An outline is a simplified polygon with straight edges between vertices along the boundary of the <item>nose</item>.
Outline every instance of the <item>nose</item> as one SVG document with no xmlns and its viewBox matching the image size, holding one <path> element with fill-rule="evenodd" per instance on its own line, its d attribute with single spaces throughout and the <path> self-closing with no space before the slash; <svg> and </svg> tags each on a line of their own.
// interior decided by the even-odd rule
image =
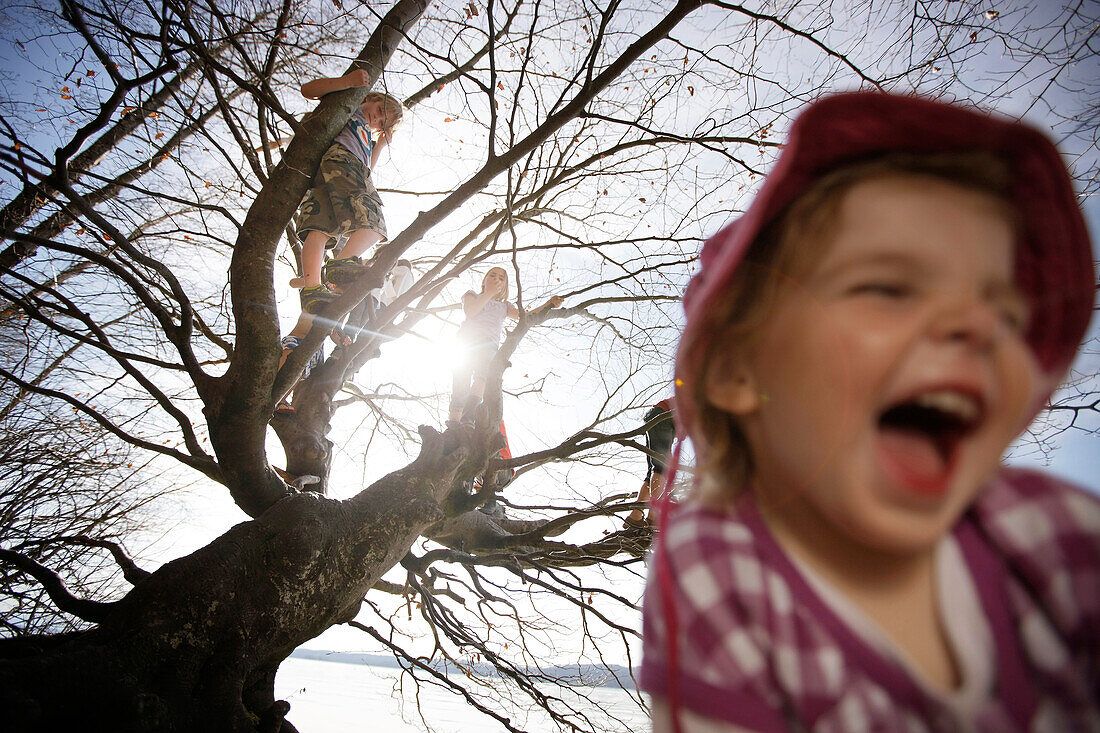
<svg viewBox="0 0 1100 733">
<path fill-rule="evenodd" d="M 977 298 L 967 298 L 946 303 L 937 314 L 933 328 L 935 335 L 942 340 L 966 345 L 977 349 L 984 350 L 994 346 L 1007 327 L 1002 320 L 999 311 L 993 304 Z"/>
</svg>

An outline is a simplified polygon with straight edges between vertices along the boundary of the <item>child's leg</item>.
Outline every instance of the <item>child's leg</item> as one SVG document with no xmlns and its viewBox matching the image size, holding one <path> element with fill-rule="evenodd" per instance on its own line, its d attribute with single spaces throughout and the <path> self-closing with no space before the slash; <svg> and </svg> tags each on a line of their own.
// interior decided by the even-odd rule
<svg viewBox="0 0 1100 733">
<path fill-rule="evenodd" d="M 302 276 L 290 279 L 290 286 L 294 288 L 302 288 L 315 287 L 321 285 L 321 278 L 322 266 L 326 244 L 330 238 L 328 234 L 317 230 L 313 230 L 308 232 L 302 247 Z"/>
<path fill-rule="evenodd" d="M 340 258 L 359 257 L 368 252 L 377 244 L 384 240 L 384 236 L 380 233 L 372 230 L 360 229 L 350 233 L 348 241 L 341 250 L 339 254 Z"/>
<path fill-rule="evenodd" d="M 656 504 L 663 497 L 665 489 L 666 477 L 661 469 L 655 469 L 650 480 L 650 490 L 648 500 L 649 505 L 646 512 L 646 520 L 651 523 L 654 521 L 654 512 Z"/>
<path fill-rule="evenodd" d="M 475 376 L 472 381 L 463 402 L 457 404 L 452 397 L 451 412 L 451 419 L 472 423 L 474 419 L 474 410 L 482 403 L 485 386 L 485 379 Z"/>
<path fill-rule="evenodd" d="M 648 485 L 645 498 L 649 500 L 646 515 L 647 522 L 652 522 L 654 517 L 654 507 L 661 498 L 665 488 L 667 463 L 675 436 L 675 429 L 671 420 L 667 420 L 651 428 L 646 432 L 646 443 L 648 448 L 658 454 L 660 458 L 647 455 L 648 471 Z M 665 411 L 655 406 L 646 414 L 645 419 L 647 423 Z M 643 498 L 640 493 L 639 499 Z"/>
<path fill-rule="evenodd" d="M 458 386 L 459 370 L 462 374 L 461 399 L 459 399 L 460 389 L 453 390 L 450 408 L 450 419 L 455 421 L 464 420 L 472 420 L 473 409 L 482 402 L 486 383 L 486 378 L 489 365 L 497 350 L 497 344 L 489 342 L 465 346 L 466 354 L 465 364 L 456 371 L 456 387 Z"/>
<path fill-rule="evenodd" d="M 293 339 L 295 346 L 308 334 L 312 327 L 317 313 L 321 311 L 326 305 L 337 297 L 335 293 L 325 285 L 321 284 L 316 286 L 303 288 L 300 294 L 300 298 L 302 302 L 302 311 L 293 329 L 284 339 L 284 348 L 278 365 L 280 370 L 294 347 L 287 348 L 286 343 Z"/>
<path fill-rule="evenodd" d="M 465 420 L 473 420 L 473 410 L 483 402 L 486 379 L 482 377 L 475 376 L 472 381 L 468 397 L 462 411 L 462 418 Z"/>
<path fill-rule="evenodd" d="M 280 370 L 291 352 L 296 348 L 300 347 L 305 334 L 309 329 L 309 325 L 302 326 L 301 319 L 294 330 L 281 340 L 282 351 L 279 363 Z M 309 378 L 312 372 L 320 366 L 324 360 L 323 348 L 318 348 L 304 367 L 299 379 L 291 389 L 291 395 L 299 382 Z M 290 405 L 289 396 L 282 399 L 276 409 L 276 413 L 294 413 L 294 408 Z M 307 313 L 302 315 L 311 318 Z"/>
<path fill-rule="evenodd" d="M 493 343 L 486 343 L 478 346 L 473 352 L 473 376 L 468 398 L 462 408 L 462 420 L 472 422 L 475 409 L 483 402 L 485 389 L 490 365 L 497 352 L 497 345 Z"/>
<path fill-rule="evenodd" d="M 340 346 L 350 346 L 360 335 L 365 333 L 369 336 L 373 335 L 368 326 L 374 319 L 378 304 L 372 294 L 363 300 L 349 313 L 345 324 L 333 331 L 333 338 Z"/>
<path fill-rule="evenodd" d="M 642 483 L 636 500 L 640 502 L 649 502 L 651 493 L 651 480 L 648 476 Z M 641 509 L 634 509 L 628 515 L 624 523 L 628 525 L 641 525 L 643 518 L 643 513 Z"/>
<path fill-rule="evenodd" d="M 464 405 L 469 395 L 471 370 L 466 364 L 455 369 L 452 379 L 452 394 L 449 405 L 448 421 L 458 422 L 461 418 Z"/>
<path fill-rule="evenodd" d="M 470 396 L 476 398 L 480 401 L 483 400 L 486 383 L 485 378 L 479 377 L 475 377 L 472 381 L 470 392 Z"/>
<path fill-rule="evenodd" d="M 310 329 L 314 318 L 311 314 L 303 312 L 300 316 L 294 327 L 291 331 L 282 341 L 284 347 L 279 362 L 280 370 L 294 347 L 295 348 L 308 333 Z M 286 346 L 290 343 L 294 343 L 294 346 Z"/>
<path fill-rule="evenodd" d="M 341 223 L 341 231 L 348 231 L 348 241 L 340 252 L 338 259 L 327 264 L 324 273 L 324 279 L 338 287 L 346 286 L 363 274 L 367 268 L 357 259 L 386 238 L 387 233 L 380 199 L 371 179 L 369 168 L 340 146 L 336 147 L 326 179 L 335 220 Z"/>
<path fill-rule="evenodd" d="M 351 232 L 346 243 L 340 251 L 338 257 L 324 265 L 324 279 L 338 289 L 349 285 L 360 277 L 369 269 L 367 265 L 362 263 L 360 256 L 368 252 L 376 245 L 384 239 L 384 235 L 376 231 L 365 229 L 360 229 Z"/>
</svg>

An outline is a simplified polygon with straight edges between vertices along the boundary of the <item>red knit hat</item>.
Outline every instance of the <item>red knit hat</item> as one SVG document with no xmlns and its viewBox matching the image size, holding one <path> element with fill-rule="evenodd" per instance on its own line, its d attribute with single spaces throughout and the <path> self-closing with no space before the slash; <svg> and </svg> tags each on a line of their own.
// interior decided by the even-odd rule
<svg viewBox="0 0 1100 733">
<path fill-rule="evenodd" d="M 894 152 L 920 153 L 991 152 L 1008 164 L 1010 177 L 1009 200 L 1020 216 L 1021 227 L 1016 266 L 1018 283 L 1033 306 L 1033 315 L 1027 338 L 1043 369 L 1058 376 L 1068 367 L 1088 326 L 1097 285 L 1089 238 L 1065 165 L 1055 147 L 1043 134 L 1021 123 L 925 98 L 868 92 L 832 95 L 808 106 L 792 125 L 785 148 L 746 213 L 705 242 L 700 258 L 701 269 L 691 281 L 684 296 L 686 322 L 676 359 L 677 394 L 676 419 L 681 436 L 691 431 L 695 416 L 690 394 L 695 381 L 701 379 L 702 358 L 709 341 L 722 324 L 714 323 L 713 304 L 724 298 L 737 266 L 760 233 L 821 176 L 842 166 Z"/>
</svg>

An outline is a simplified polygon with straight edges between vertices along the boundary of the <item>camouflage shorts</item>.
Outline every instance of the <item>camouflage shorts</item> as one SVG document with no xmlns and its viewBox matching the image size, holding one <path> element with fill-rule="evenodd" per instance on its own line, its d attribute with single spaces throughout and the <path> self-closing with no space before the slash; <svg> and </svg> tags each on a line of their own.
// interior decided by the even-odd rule
<svg viewBox="0 0 1100 733">
<path fill-rule="evenodd" d="M 326 247 L 334 248 L 340 236 L 359 230 L 377 231 L 385 239 L 387 235 L 380 197 L 371 181 L 369 168 L 342 145 L 333 144 L 325 153 L 320 164 L 314 187 L 309 190 L 299 208 L 296 220 L 296 229 L 303 240 L 306 233 L 314 230 L 324 232 L 331 237 Z"/>
</svg>

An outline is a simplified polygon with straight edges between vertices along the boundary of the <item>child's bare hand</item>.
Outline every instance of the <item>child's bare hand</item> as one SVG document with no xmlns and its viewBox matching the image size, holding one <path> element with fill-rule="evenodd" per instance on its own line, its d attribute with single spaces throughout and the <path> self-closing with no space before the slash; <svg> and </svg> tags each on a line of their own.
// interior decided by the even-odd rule
<svg viewBox="0 0 1100 733">
<path fill-rule="evenodd" d="M 347 84 L 347 88 L 370 86 L 370 82 L 369 73 L 361 69 L 355 69 L 342 77 L 342 80 Z"/>
<path fill-rule="evenodd" d="M 549 300 L 550 307 L 555 308 L 561 306 L 564 301 L 564 297 L 555 295 L 550 297 Z"/>
</svg>

